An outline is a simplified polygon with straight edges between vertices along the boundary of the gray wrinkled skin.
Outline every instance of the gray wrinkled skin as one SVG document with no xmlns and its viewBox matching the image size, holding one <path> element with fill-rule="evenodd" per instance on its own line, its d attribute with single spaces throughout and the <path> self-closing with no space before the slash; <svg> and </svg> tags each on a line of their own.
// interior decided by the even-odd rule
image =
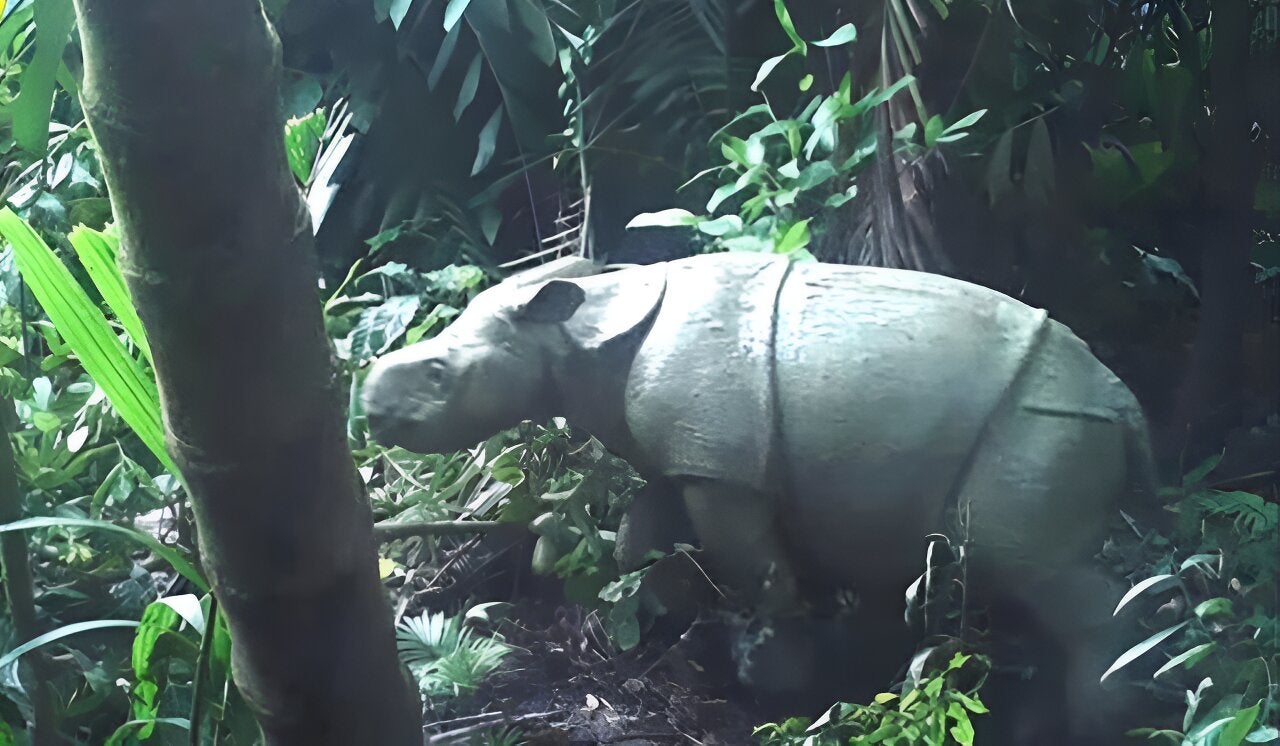
<svg viewBox="0 0 1280 746">
<path fill-rule="evenodd" d="M 481 294 L 444 335 L 383 357 L 367 379 L 364 404 L 377 439 L 423 452 L 461 449 L 521 420 L 561 415 L 597 436 L 649 478 L 677 485 L 713 572 L 770 612 L 798 607 L 801 589 L 817 577 L 876 599 L 898 599 L 921 569 L 926 534 L 940 532 L 970 541 L 970 594 L 977 600 L 1006 600 L 1025 608 L 1068 655 L 1066 702 L 1074 728 L 1091 733 L 1108 708 L 1097 679 L 1110 661 L 1110 615 L 1119 591 L 1092 568 L 1115 505 L 1127 493 L 1150 489 L 1150 455 L 1142 412 L 1130 392 L 1067 328 L 1005 295 L 957 280 L 916 272 L 785 261 L 762 255 L 717 254 L 590 277 L 533 284 L 504 283 Z"/>
</svg>

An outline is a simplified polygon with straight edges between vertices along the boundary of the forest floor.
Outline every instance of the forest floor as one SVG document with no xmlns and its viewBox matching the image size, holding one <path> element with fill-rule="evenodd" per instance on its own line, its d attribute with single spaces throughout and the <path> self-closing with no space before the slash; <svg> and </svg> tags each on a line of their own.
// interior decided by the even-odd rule
<svg viewBox="0 0 1280 746">
<path fill-rule="evenodd" d="M 445 702 L 427 730 L 426 744 L 476 743 L 477 734 L 518 727 L 522 743 L 548 746 L 566 744 L 615 744 L 635 746 L 654 744 L 744 744 L 752 742 L 751 729 L 765 720 L 752 696 L 740 687 L 725 687 L 724 682 L 734 680 L 726 655 L 717 652 L 724 640 L 714 623 L 695 622 L 683 635 L 653 635 L 634 649 L 620 653 L 613 650 L 597 617 L 575 606 L 556 606 L 539 602 L 521 602 L 498 630 L 515 650 L 506 664 L 471 695 Z"/>
</svg>

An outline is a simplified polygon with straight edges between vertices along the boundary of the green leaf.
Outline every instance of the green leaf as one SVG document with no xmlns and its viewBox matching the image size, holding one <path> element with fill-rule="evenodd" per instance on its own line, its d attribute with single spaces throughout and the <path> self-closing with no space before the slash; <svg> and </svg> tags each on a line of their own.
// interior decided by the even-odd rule
<svg viewBox="0 0 1280 746">
<path fill-rule="evenodd" d="M 446 32 L 451 31 L 462 17 L 472 0 L 450 0 L 445 10 L 443 26 Z"/>
<path fill-rule="evenodd" d="M 1194 614 L 1201 619 L 1214 616 L 1229 615 L 1233 613 L 1234 609 L 1232 601 L 1230 599 L 1222 597 L 1216 597 L 1204 601 L 1197 605 L 1194 610 Z"/>
<path fill-rule="evenodd" d="M 151 351 L 141 322 L 117 263 L 119 240 L 117 236 L 94 230 L 85 226 L 78 226 L 72 230 L 68 238 L 87 273 L 109 307 L 148 362 L 151 361 Z"/>
<path fill-rule="evenodd" d="M 704 234 L 716 237 L 726 235 L 727 233 L 741 231 L 743 228 L 743 221 L 738 215 L 726 215 L 716 219 L 697 223 L 697 229 Z"/>
<path fill-rule="evenodd" d="M 118 533 L 141 544 L 166 561 L 181 575 L 189 580 L 203 592 L 208 592 L 209 586 L 203 575 L 173 547 L 164 544 L 151 535 L 133 528 L 95 519 L 63 517 L 34 517 L 0 525 L 0 533 L 50 527 L 77 527 Z"/>
<path fill-rule="evenodd" d="M 812 86 L 814 82 L 814 76 L 811 74 L 806 74 L 799 82 L 798 87 L 800 91 L 807 92 Z"/>
<path fill-rule="evenodd" d="M 828 37 L 822 40 L 812 42 L 813 46 L 824 47 L 831 47 L 846 44 L 855 41 L 857 36 L 857 31 L 853 24 L 849 23 L 841 27 Z"/>
<path fill-rule="evenodd" d="M 429 90 L 434 91 L 447 67 L 459 39 L 461 26 L 455 25 L 446 35 L 437 53 L 428 75 L 427 80 Z"/>
<path fill-rule="evenodd" d="M 787 9 L 784 0 L 775 0 L 774 5 L 775 9 L 775 13 L 784 31 L 792 42 L 794 46 L 794 50 L 803 53 L 806 48 L 806 43 L 799 35 Z"/>
<path fill-rule="evenodd" d="M 43 157 L 47 148 L 50 118 L 58 73 L 62 63 L 63 52 L 74 25 L 75 17 L 72 0 L 40 0 L 34 3 L 35 37 L 35 50 L 30 62 L 21 73 L 21 88 L 17 97 L 8 107 L 12 117 L 13 136 L 20 146 L 29 153 Z"/>
<path fill-rule="evenodd" d="M 1146 592 L 1155 592 L 1177 585 L 1177 577 L 1169 574 L 1159 574 L 1140 581 L 1128 590 L 1121 599 L 1113 612 L 1113 616 L 1117 615 L 1124 607 L 1134 599 Z"/>
<path fill-rule="evenodd" d="M 390 348 L 408 329 L 420 306 L 420 298 L 416 295 L 393 296 L 380 305 L 362 311 L 356 324 L 347 337 L 349 348 L 349 358 L 353 363 L 362 364 Z"/>
<path fill-rule="evenodd" d="M 299 183 L 305 185 L 310 178 L 321 143 L 327 122 L 327 118 L 323 111 L 316 110 L 300 118 L 292 118 L 285 123 L 285 143 L 287 160 L 291 170 Z"/>
<path fill-rule="evenodd" d="M 1189 621 L 1184 621 L 1154 634 L 1131 648 L 1121 655 L 1100 677 L 1100 681 L 1105 681 L 1109 676 L 1148 652 L 1173 634 L 1189 624 Z"/>
<path fill-rule="evenodd" d="M 1181 666 L 1189 670 L 1217 648 L 1217 642 L 1208 642 L 1196 646 L 1175 656 L 1153 674 L 1153 678 L 1157 678 L 1164 674 Z"/>
<path fill-rule="evenodd" d="M 775 253 L 785 255 L 806 247 L 810 241 L 809 223 L 812 219 L 805 219 L 790 226 L 775 246 Z"/>
<path fill-rule="evenodd" d="M 500 103 L 484 126 L 480 133 L 477 154 L 472 169 L 471 175 L 474 176 L 482 171 L 490 162 L 496 149 L 496 141 L 502 120 L 502 106 Z"/>
<path fill-rule="evenodd" d="M 933 147 L 938 141 L 938 137 L 941 136 L 944 130 L 943 122 L 941 116 L 935 114 L 926 122 L 924 130 L 925 142 L 926 147 Z"/>
<path fill-rule="evenodd" d="M 1217 467 L 1224 457 L 1225 452 L 1221 452 L 1211 455 L 1182 477 L 1184 488 L 1189 488 L 1200 484 Z"/>
<path fill-rule="evenodd" d="M 44 645 L 75 634 L 83 632 L 114 628 L 134 628 L 139 626 L 139 622 L 131 620 L 112 620 L 108 619 L 83 622 L 66 625 L 36 637 L 25 643 L 14 648 L 0 658 L 0 669 L 7 667 L 17 660 L 24 654 Z"/>
<path fill-rule="evenodd" d="M 55 327 L 79 358 L 83 367 L 100 387 L 122 418 L 169 471 L 175 475 L 179 473 L 166 451 L 158 394 L 154 382 L 123 346 L 101 312 L 56 255 L 25 222 L 7 207 L 0 210 L 0 232 L 14 247 L 19 270 Z"/>
<path fill-rule="evenodd" d="M 482 56 L 478 51 L 468 68 L 461 86 L 453 111 L 454 118 L 457 122 L 474 99 L 478 89 L 480 79 Z"/>
<path fill-rule="evenodd" d="M 760 67 L 751 86 L 752 91 L 759 91 L 760 86 L 764 81 L 780 63 L 788 57 L 793 52 L 790 52 L 764 60 Z"/>
<path fill-rule="evenodd" d="M 969 127 L 974 124 L 979 120 L 987 113 L 988 109 L 981 109 L 970 114 L 964 117 L 944 129 L 942 134 L 949 134 Z"/>
<path fill-rule="evenodd" d="M 686 210 L 678 208 L 673 208 L 655 212 L 638 214 L 627 224 L 626 228 L 663 227 L 674 227 L 691 226 L 697 224 L 700 219 L 692 213 Z"/>
<path fill-rule="evenodd" d="M 740 179 L 736 182 L 725 184 L 715 190 L 709 200 L 706 208 L 709 213 L 714 213 L 721 204 L 746 186 Z"/>
<path fill-rule="evenodd" d="M 1252 707 L 1237 711 L 1229 724 L 1225 726 L 1218 737 L 1217 746 L 1240 746 L 1250 731 L 1259 713 L 1261 703 L 1255 703 Z"/>
</svg>

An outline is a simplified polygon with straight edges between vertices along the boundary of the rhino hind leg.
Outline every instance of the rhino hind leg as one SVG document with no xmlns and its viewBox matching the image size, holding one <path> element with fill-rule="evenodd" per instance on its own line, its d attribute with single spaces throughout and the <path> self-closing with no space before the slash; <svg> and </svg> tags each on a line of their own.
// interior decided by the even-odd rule
<svg viewBox="0 0 1280 746">
<path fill-rule="evenodd" d="M 697 544 L 678 486 L 669 480 L 659 478 L 649 480 L 636 496 L 623 519 L 618 532 L 615 556 L 623 572 L 631 572 L 650 563 L 653 552 L 670 553 L 676 544 Z"/>
<path fill-rule="evenodd" d="M 778 502 L 774 496 L 743 486 L 706 479 L 684 480 L 683 491 L 685 506 L 711 567 L 713 577 L 741 593 L 749 604 L 767 616 L 792 614 L 802 609 L 796 575 L 778 521 Z"/>
<path fill-rule="evenodd" d="M 955 500 L 959 536 L 969 545 L 969 603 L 1020 609 L 1032 629 L 1015 629 L 1017 623 L 1005 623 L 1004 633 L 1029 634 L 1052 659 L 1035 687 L 1047 687 L 1061 695 L 1039 698 L 1037 707 L 1058 710 L 1021 714 L 1023 722 L 1037 722 L 1054 732 L 1037 734 L 1035 742 L 1055 745 L 1105 744 L 1121 738 L 1119 698 L 1099 685 L 1122 634 L 1110 614 L 1121 593 L 1118 582 L 1107 577 L 1094 558 L 1103 545 L 1109 520 L 1132 483 L 1130 430 L 1133 425 L 1125 411 L 1090 408 L 1100 398 L 1087 377 L 1051 376 L 1027 382 L 994 417 L 968 468 Z M 992 624 L 1000 635 L 1001 624 L 993 612 Z M 1091 383 L 1101 386 L 1106 378 L 1099 374 Z"/>
</svg>

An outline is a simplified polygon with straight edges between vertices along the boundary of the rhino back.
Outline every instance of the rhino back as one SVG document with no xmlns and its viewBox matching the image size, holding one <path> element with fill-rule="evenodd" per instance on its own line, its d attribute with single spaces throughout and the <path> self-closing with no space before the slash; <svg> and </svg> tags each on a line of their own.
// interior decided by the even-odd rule
<svg viewBox="0 0 1280 746">
<path fill-rule="evenodd" d="M 794 266 L 779 296 L 776 326 L 776 379 L 781 438 L 780 451 L 790 485 L 787 507 L 792 529 L 808 541 L 831 543 L 819 535 L 837 525 L 843 533 L 840 543 L 859 542 L 866 546 L 920 541 L 925 534 L 938 529 L 946 503 L 983 428 L 1037 348 L 1047 323 L 1046 314 L 988 289 L 941 276 L 907 271 L 810 263 Z M 899 550 L 889 553 L 918 563 L 918 555 Z"/>
<path fill-rule="evenodd" d="M 666 476 L 704 478 L 732 482 L 759 489 L 769 484 L 773 456 L 775 412 L 771 377 L 774 308 L 781 283 L 789 268 L 786 261 L 765 255 L 745 254 L 713 254 L 667 263 L 666 291 L 658 314 L 638 350 L 628 378 L 625 400 L 626 422 L 644 461 Z"/>
</svg>

